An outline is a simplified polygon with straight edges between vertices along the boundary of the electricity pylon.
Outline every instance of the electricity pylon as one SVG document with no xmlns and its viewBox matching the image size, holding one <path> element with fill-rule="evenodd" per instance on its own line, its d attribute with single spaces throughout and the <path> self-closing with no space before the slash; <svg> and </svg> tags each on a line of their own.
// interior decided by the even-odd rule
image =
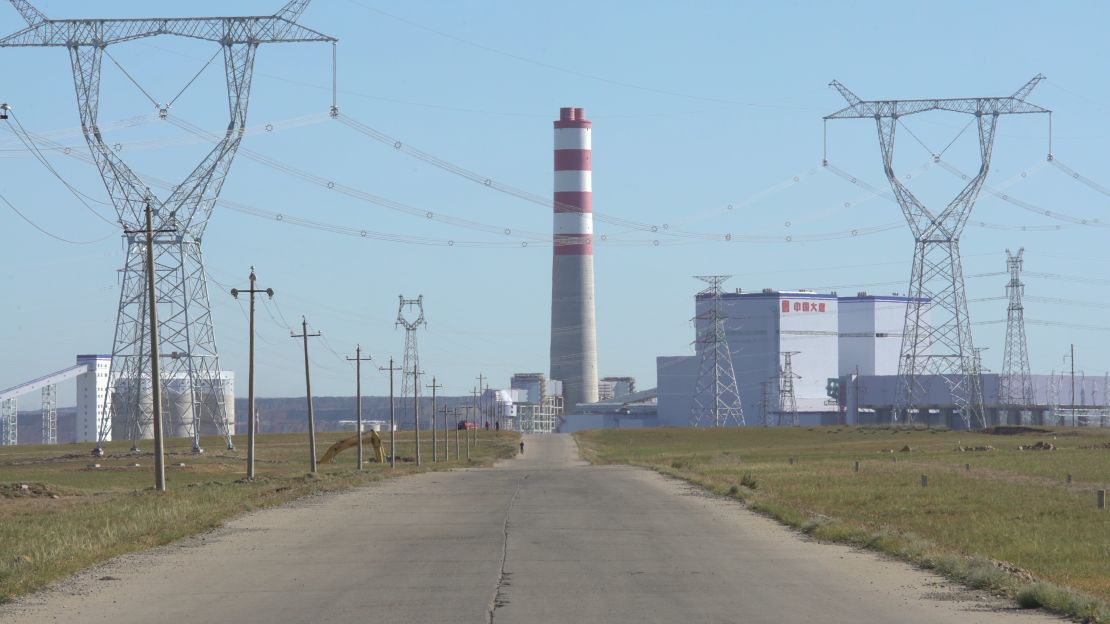
<svg viewBox="0 0 1110 624">
<path fill-rule="evenodd" d="M 1047 109 L 1025 102 L 1025 98 L 1044 77 L 1039 74 L 1008 97 L 864 101 L 837 81 L 830 83 L 848 101 L 848 106 L 826 117 L 824 121 L 840 119 L 873 119 L 877 126 L 885 174 L 915 238 L 915 250 L 899 365 L 899 387 L 896 413 L 901 412 L 911 423 L 925 389 L 919 376 L 940 375 L 945 379 L 950 393 L 967 426 L 985 424 L 981 382 L 974 370 L 974 351 L 959 246 L 959 239 L 988 173 L 999 115 L 1011 114 L 1050 113 Z M 981 166 L 958 195 L 941 210 L 930 210 L 903 185 L 893 168 L 896 128 L 901 118 L 929 111 L 944 111 L 973 115 L 978 126 Z"/>
<path fill-rule="evenodd" d="M 792 371 L 791 356 L 800 353 L 796 351 L 785 351 L 781 353 L 783 360 L 780 370 L 779 383 L 778 420 L 778 426 L 799 426 L 796 398 L 794 386 L 794 380 L 801 377 Z"/>
<path fill-rule="evenodd" d="M 1001 377 L 1000 400 L 1002 404 L 1026 411 L 1034 403 L 1028 350 L 1023 313 L 1023 302 L 1024 286 L 1020 277 L 1023 266 L 1023 256 L 1024 248 L 1020 248 L 1015 255 L 1007 249 L 1007 266 L 1010 278 L 1006 288 L 1009 302 L 1007 312 L 1006 340 L 1004 347 L 1004 358 Z"/>
<path fill-rule="evenodd" d="M 193 436 L 194 450 L 198 450 L 202 416 L 213 422 L 231 449 L 233 432 L 228 422 L 201 249 L 204 232 L 244 132 L 255 52 L 261 43 L 294 42 L 337 42 L 333 38 L 295 23 L 310 0 L 292 0 L 272 16 L 54 20 L 47 17 L 25 0 L 10 0 L 28 26 L 0 40 L 0 47 L 63 47 L 69 51 L 83 132 L 124 232 L 139 232 L 145 223 L 144 210 L 148 202 L 154 209 L 154 228 L 160 232 L 152 243 L 156 276 L 155 294 L 160 322 L 156 330 L 165 360 L 158 382 L 170 391 L 168 400 Z M 230 120 L 223 139 L 167 198 L 159 200 L 106 142 L 98 126 L 101 65 L 108 46 L 164 34 L 218 43 L 222 47 L 229 103 Z M 146 241 L 142 235 L 125 234 L 128 245 L 123 272 L 110 375 L 115 385 L 112 414 L 99 423 L 97 451 L 110 436 L 112 420 L 127 422 L 131 440 L 138 441 L 153 423 L 151 367 L 145 349 L 152 331 L 146 309 Z M 163 118 L 167 104 L 158 106 Z"/>
<path fill-rule="evenodd" d="M 414 420 L 419 416 L 416 404 L 420 372 L 417 331 L 422 326 L 426 326 L 423 307 L 423 296 L 419 295 L 416 299 L 405 299 L 403 295 L 399 295 L 399 306 L 397 318 L 395 325 L 404 327 L 406 331 L 404 356 L 401 370 L 402 382 L 401 396 L 403 405 L 404 398 L 412 394 L 414 403 L 412 407 L 414 428 L 419 426 Z M 411 320 L 405 317 L 406 312 L 416 312 L 416 318 Z M 402 413 L 406 408 L 402 407 Z"/>
<path fill-rule="evenodd" d="M 743 410 L 725 328 L 726 316 L 722 309 L 722 284 L 732 276 L 726 275 L 694 277 L 710 285 L 697 294 L 696 301 L 707 301 L 708 309 L 704 312 L 699 312 L 693 321 L 704 321 L 704 328 L 698 333 L 695 346 L 700 362 L 690 424 L 695 427 L 705 425 L 717 427 L 732 425 L 740 426 L 745 424 Z"/>
</svg>

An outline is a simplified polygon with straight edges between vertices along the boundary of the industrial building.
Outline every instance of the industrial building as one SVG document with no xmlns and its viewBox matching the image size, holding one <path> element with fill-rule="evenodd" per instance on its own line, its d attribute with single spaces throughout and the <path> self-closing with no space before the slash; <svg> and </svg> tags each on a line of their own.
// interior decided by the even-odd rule
<svg viewBox="0 0 1110 624">
<path fill-rule="evenodd" d="M 498 409 L 509 415 L 513 420 L 508 429 L 518 428 L 523 433 L 551 433 L 557 430 L 564 418 L 564 385 L 561 380 L 549 379 L 542 373 L 517 373 L 511 379 L 511 393 L 507 395 L 506 403 Z M 502 428 L 507 424 L 502 420 Z"/>
<path fill-rule="evenodd" d="M 134 416 L 135 406 L 125 406 L 117 399 L 128 386 L 128 381 L 110 379 L 111 355 L 83 354 L 77 356 L 75 365 L 9 388 L 0 392 L 0 437 L 4 446 L 18 444 L 16 430 L 19 397 L 41 391 L 42 400 L 44 444 L 56 444 L 56 390 L 57 384 L 72 380 L 76 382 L 75 402 L 76 411 L 74 440 L 81 442 L 111 441 L 114 433 L 117 439 L 127 439 L 129 433 L 137 433 L 133 439 L 153 438 L 152 422 L 136 426 Z M 167 437 L 191 437 L 194 424 L 194 410 L 198 410 L 200 435 L 220 435 L 221 431 L 211 416 L 222 406 L 227 415 L 229 427 L 233 430 L 235 421 L 234 394 L 234 372 L 220 370 L 214 391 L 199 391 L 195 398 L 191 395 L 185 374 L 179 374 L 164 380 L 163 411 Z M 149 407 L 149 381 L 144 381 L 145 392 L 140 391 L 140 396 L 145 396 Z"/>
<path fill-rule="evenodd" d="M 738 290 L 719 294 L 725 335 L 747 425 L 777 424 L 781 415 L 783 400 L 782 376 L 785 354 L 790 353 L 798 424 L 833 424 L 839 421 L 839 406 L 826 392 L 830 380 L 852 373 L 875 375 L 896 375 L 904 318 L 910 298 L 898 295 L 873 295 L 863 292 L 849 298 L 830 293 L 765 289 L 753 293 Z M 658 424 L 662 426 L 689 426 L 701 361 L 711 346 L 695 340 L 695 355 L 657 357 Z M 704 335 L 712 317 L 708 313 L 711 297 L 700 293 L 695 299 L 695 329 L 698 336 Z"/>
<path fill-rule="evenodd" d="M 76 379 L 76 402 L 75 439 L 79 442 L 96 442 L 100 423 L 106 423 L 111 409 L 109 374 L 111 355 L 78 355 L 74 365 L 14 386 L 0 392 L 0 445 L 14 445 L 18 443 L 17 427 L 18 399 L 37 391 L 41 393 L 42 405 L 43 433 L 42 439 L 45 444 L 57 444 L 57 384 Z M 107 440 L 112 438 L 109 430 Z"/>
<path fill-rule="evenodd" d="M 604 377 L 598 383 L 598 401 L 607 401 L 616 398 L 634 393 L 636 390 L 634 377 Z"/>
<path fill-rule="evenodd" d="M 193 426 L 199 426 L 199 436 L 224 435 L 216 420 L 218 414 L 226 414 L 228 431 L 234 431 L 235 426 L 234 373 L 230 371 L 218 371 L 216 381 L 210 385 L 205 383 L 196 388 L 191 384 L 186 372 L 167 377 L 163 375 L 162 394 L 164 431 L 167 437 L 193 437 Z M 113 403 L 116 407 L 111 412 L 111 430 L 118 439 L 126 438 L 133 440 L 154 438 L 153 422 L 146 421 L 142 415 L 150 413 L 150 379 L 143 379 L 137 394 L 138 402 L 134 400 L 136 394 L 131 392 L 131 385 L 135 380 L 117 379 L 112 386 Z M 122 397 L 131 397 L 131 401 L 123 401 Z"/>
<path fill-rule="evenodd" d="M 1018 406 L 1007 403 L 1000 392 L 1003 376 L 996 373 L 985 373 L 980 376 L 983 393 L 986 424 L 1071 426 L 1110 426 L 1110 378 L 1062 375 L 1030 375 L 1031 399 L 1028 405 Z M 851 425 L 887 424 L 893 422 L 902 380 L 897 376 L 874 376 L 849 374 L 840 378 L 838 386 L 839 400 L 843 407 L 843 423 Z M 950 389 L 951 381 L 940 375 L 918 375 L 915 380 L 923 389 L 915 406 L 914 424 L 960 428 L 966 426 L 963 417 L 959 414 Z"/>
</svg>

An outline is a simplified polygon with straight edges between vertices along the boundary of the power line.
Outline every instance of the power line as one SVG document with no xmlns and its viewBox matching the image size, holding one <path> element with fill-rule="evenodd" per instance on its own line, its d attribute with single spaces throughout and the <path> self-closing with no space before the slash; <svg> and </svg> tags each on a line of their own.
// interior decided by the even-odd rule
<svg viewBox="0 0 1110 624">
<path fill-rule="evenodd" d="M 104 241 L 115 235 L 110 234 L 102 238 L 88 241 L 77 241 L 68 239 L 52 233 L 38 225 L 12 204 L 7 198 L 0 194 L 0 200 L 10 209 L 28 224 L 41 233 L 51 238 L 65 243 L 77 245 L 89 245 Z"/>
<path fill-rule="evenodd" d="M 9 123 L 9 128 L 24 146 L 52 175 L 62 183 L 65 187 L 89 212 L 102 221 L 114 227 L 117 223 L 104 217 L 87 203 L 86 199 L 105 205 L 109 203 L 91 197 L 79 191 L 72 185 L 52 166 L 39 149 L 16 115 L 12 112 L 9 117 L 16 122 L 20 132 L 16 132 Z"/>
<path fill-rule="evenodd" d="M 695 100 L 755 108 L 791 110 L 814 110 L 804 107 L 765 103 L 747 102 L 715 97 L 702 96 L 657 88 L 604 77 L 549 63 L 502 50 L 429 27 L 355 0 L 348 1 L 365 9 L 411 26 L 478 49 L 508 58 L 548 69 L 624 88 Z"/>
</svg>

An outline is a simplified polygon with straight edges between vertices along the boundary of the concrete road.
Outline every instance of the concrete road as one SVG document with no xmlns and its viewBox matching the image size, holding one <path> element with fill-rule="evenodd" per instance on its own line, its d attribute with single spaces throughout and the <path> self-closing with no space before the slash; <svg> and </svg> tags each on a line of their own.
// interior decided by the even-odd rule
<svg viewBox="0 0 1110 624">
<path fill-rule="evenodd" d="M 839 546 L 813 543 L 731 501 L 708 497 L 687 486 L 644 470 L 622 467 L 589 467 L 580 461 L 570 436 L 528 436 L 525 455 L 492 469 L 418 475 L 247 515 L 218 531 L 146 553 L 124 557 L 85 572 L 50 589 L 0 609 L 0 622 L 170 623 L 185 622 L 342 622 L 483 623 L 804 622 L 995 623 L 1060 621 L 1039 612 L 1019 612 L 904 565 Z"/>
</svg>

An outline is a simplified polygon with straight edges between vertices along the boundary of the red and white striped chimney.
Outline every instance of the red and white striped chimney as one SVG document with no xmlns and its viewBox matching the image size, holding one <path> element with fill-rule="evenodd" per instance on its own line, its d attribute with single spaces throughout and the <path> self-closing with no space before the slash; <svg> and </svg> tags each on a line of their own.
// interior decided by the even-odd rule
<svg viewBox="0 0 1110 624">
<path fill-rule="evenodd" d="M 596 330 L 594 299 L 594 286 L 592 205 L 591 124 L 581 108 L 561 108 L 560 119 L 554 122 L 554 243 L 552 284 L 551 377 L 563 382 L 566 414 L 572 414 L 576 403 L 598 401 Z"/>
</svg>

